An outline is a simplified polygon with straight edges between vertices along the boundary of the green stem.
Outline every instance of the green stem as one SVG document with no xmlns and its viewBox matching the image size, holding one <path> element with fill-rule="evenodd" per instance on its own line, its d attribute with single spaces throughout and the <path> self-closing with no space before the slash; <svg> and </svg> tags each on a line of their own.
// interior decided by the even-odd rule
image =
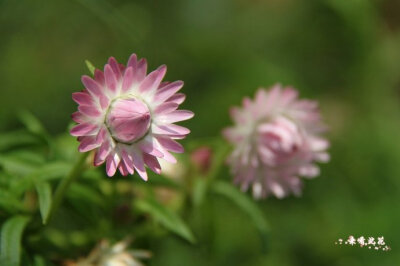
<svg viewBox="0 0 400 266">
<path fill-rule="evenodd" d="M 187 181 L 185 184 L 186 190 L 185 197 L 189 200 L 191 200 L 193 204 L 199 206 L 203 201 L 209 188 L 216 179 L 220 172 L 228 155 L 231 151 L 231 147 L 224 144 L 220 145 L 216 144 L 218 145 L 214 145 L 214 151 L 212 155 L 212 163 L 210 168 L 207 173 L 201 173 L 197 170 L 192 167 L 189 170 L 188 174 L 185 176 Z"/>
<path fill-rule="evenodd" d="M 89 152 L 85 153 L 81 154 L 80 158 L 77 161 L 75 165 L 71 170 L 68 175 L 60 182 L 54 194 L 53 201 L 50 213 L 48 219 L 49 220 L 50 220 L 55 211 L 56 211 L 62 202 L 65 193 L 68 189 L 70 185 L 74 180 L 80 176 L 84 167 L 87 156 L 88 158 Z"/>
</svg>

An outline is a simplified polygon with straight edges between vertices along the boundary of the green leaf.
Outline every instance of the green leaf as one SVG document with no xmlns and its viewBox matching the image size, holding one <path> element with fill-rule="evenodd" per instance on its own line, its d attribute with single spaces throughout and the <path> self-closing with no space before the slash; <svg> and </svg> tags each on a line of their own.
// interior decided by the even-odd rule
<svg viewBox="0 0 400 266">
<path fill-rule="evenodd" d="M 202 204 L 203 203 L 206 196 L 209 185 L 209 179 L 207 179 L 203 177 L 199 176 L 201 177 L 197 177 L 194 182 L 193 189 L 192 198 L 194 205 L 198 206 Z"/>
<path fill-rule="evenodd" d="M 31 189 L 34 184 L 33 180 L 23 177 L 14 177 L 14 179 L 10 181 L 10 183 L 8 187 L 8 191 L 14 195 L 14 197 L 21 198 L 22 196 L 26 191 Z"/>
<path fill-rule="evenodd" d="M 5 191 L 2 189 L 0 189 L 0 208 L 10 213 L 15 213 L 19 211 L 26 211 L 24 204 L 17 198 L 16 198 L 14 194 L 7 191 Z"/>
<path fill-rule="evenodd" d="M 46 266 L 46 262 L 44 258 L 38 255 L 35 255 L 34 257 L 34 261 L 33 265 L 36 266 Z"/>
<path fill-rule="evenodd" d="M 94 65 L 88 60 L 85 60 L 86 65 L 91 74 L 94 75 L 95 69 L 96 69 Z"/>
<path fill-rule="evenodd" d="M 157 221 L 165 227 L 180 236 L 192 243 L 195 243 L 195 238 L 193 234 L 189 228 L 181 218 L 176 214 L 158 202 L 153 199 L 141 199 L 135 201 L 135 206 L 138 210 L 150 215 Z"/>
<path fill-rule="evenodd" d="M 19 196 L 27 190 L 32 188 L 37 182 L 46 182 L 52 180 L 56 178 L 60 178 L 66 176 L 70 170 L 72 166 L 70 163 L 60 162 L 52 162 L 41 166 L 37 166 L 33 163 L 28 161 L 18 160 L 22 158 L 9 157 L 3 158 L 0 154 L 0 164 L 5 168 L 6 172 L 13 174 L 11 179 L 7 182 L 6 186 L 8 186 L 8 191 L 14 194 Z"/>
<path fill-rule="evenodd" d="M 74 199 L 78 201 L 85 201 L 89 202 L 94 205 L 102 205 L 102 204 L 104 200 L 99 192 L 94 189 L 93 187 L 89 187 L 89 186 L 77 183 L 73 183 L 70 187 L 68 193 L 68 197 Z"/>
<path fill-rule="evenodd" d="M 24 111 L 20 111 L 18 116 L 19 116 L 20 121 L 24 124 L 28 131 L 37 136 L 49 146 L 52 151 L 54 147 L 53 141 L 51 137 L 40 121 L 31 113 L 25 110 Z"/>
<path fill-rule="evenodd" d="M 46 181 L 64 177 L 70 172 L 73 165 L 70 163 L 63 162 L 59 161 L 54 161 L 56 162 L 51 162 L 46 164 L 46 165 L 41 166 L 39 169 L 35 170 L 32 174 L 33 177 L 39 180 Z"/>
<path fill-rule="evenodd" d="M 73 138 L 68 134 L 64 133 L 60 135 L 55 139 L 55 151 L 56 157 L 66 161 L 75 161 L 78 147 L 79 143 L 76 139 L 77 138 Z M 67 128 L 68 133 L 72 127 L 76 125 L 74 121 L 68 129 Z"/>
<path fill-rule="evenodd" d="M 229 199 L 234 203 L 245 213 L 250 217 L 255 226 L 260 233 L 264 245 L 266 242 L 269 230 L 269 225 L 261 210 L 259 209 L 254 200 L 250 199 L 247 195 L 238 190 L 237 188 L 230 184 L 222 181 L 218 181 L 213 183 L 211 187 L 215 193 L 223 196 Z"/>
<path fill-rule="evenodd" d="M 224 142 L 217 141 L 214 145 L 214 149 L 215 151 L 212 158 L 212 163 L 208 175 L 207 173 L 208 178 L 215 178 L 218 174 L 221 169 L 221 165 L 223 165 L 226 160 L 227 156 L 231 150 L 231 147 Z"/>
<path fill-rule="evenodd" d="M 47 138 L 48 134 L 41 122 L 31 113 L 25 110 L 19 112 L 18 116 L 20 120 L 25 126 L 29 131 L 40 136 Z"/>
<path fill-rule="evenodd" d="M 153 186 L 158 187 L 156 186 L 167 187 L 173 189 L 177 189 L 181 188 L 181 185 L 177 183 L 177 182 L 170 178 L 166 178 L 165 176 L 151 173 L 148 174 L 151 175 L 148 181 L 144 184 L 141 179 L 136 178 L 132 181 L 134 182 L 142 185 L 143 184 L 146 186 Z"/>
<path fill-rule="evenodd" d="M 44 158 L 40 154 L 24 150 L 6 154 L 0 154 L 0 164 L 4 169 L 8 173 L 23 176 L 32 173 L 39 166 L 45 162 Z"/>
<path fill-rule="evenodd" d="M 38 143 L 38 141 L 37 137 L 33 136 L 32 134 L 25 131 L 18 130 L 18 131 L 9 132 L 1 134 L 0 135 L 0 151 L 4 151 L 13 148 L 21 146 L 25 146 L 34 144 Z"/>
<path fill-rule="evenodd" d="M 39 198 L 39 206 L 43 224 L 46 224 L 51 207 L 52 201 L 52 197 L 51 186 L 46 182 L 39 181 L 35 183 L 35 185 Z"/>
<path fill-rule="evenodd" d="M 0 258 L 0 265 L 16 266 L 20 266 L 21 248 L 21 240 L 24 229 L 28 223 L 31 218 L 24 216 L 14 216 L 6 221 L 2 227 L 1 231 L 1 235 Z"/>
</svg>

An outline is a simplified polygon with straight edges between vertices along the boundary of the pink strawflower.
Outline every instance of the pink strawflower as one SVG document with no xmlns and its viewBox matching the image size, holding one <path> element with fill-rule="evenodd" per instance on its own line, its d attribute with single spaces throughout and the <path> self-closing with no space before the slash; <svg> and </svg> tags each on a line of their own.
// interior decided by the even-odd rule
<svg viewBox="0 0 400 266">
<path fill-rule="evenodd" d="M 79 151 L 84 152 L 95 150 L 94 165 L 98 166 L 106 161 L 106 171 L 108 176 L 113 176 L 118 168 L 122 175 L 133 174 L 135 169 L 143 179 L 147 180 L 145 165 L 158 174 L 162 171 L 158 160 L 161 158 L 169 162 L 175 163 L 176 159 L 169 152 L 183 153 L 184 148 L 175 140 L 184 138 L 190 131 L 186 128 L 173 124 L 173 123 L 193 118 L 193 112 L 184 110 L 177 110 L 178 106 L 185 100 L 185 95 L 177 92 L 183 85 L 183 81 L 167 82 L 161 82 L 166 72 L 166 65 L 161 66 L 147 75 L 147 63 L 145 59 L 138 60 L 136 55 L 132 54 L 128 61 L 126 66 L 119 64 L 112 56 L 104 68 L 104 72 L 96 69 L 93 78 L 82 76 L 82 82 L 86 88 L 81 92 L 73 93 L 72 98 L 79 104 L 78 111 L 72 115 L 73 120 L 79 124 L 70 130 L 72 135 L 77 137 L 80 142 Z"/>
<path fill-rule="evenodd" d="M 330 159 L 326 150 L 330 143 L 319 135 L 326 129 L 321 122 L 317 102 L 298 99 L 298 92 L 292 88 L 283 88 L 279 85 L 275 85 L 270 91 L 259 89 L 256 94 L 254 102 L 248 98 L 244 98 L 242 108 L 232 107 L 231 116 L 234 121 L 235 125 L 224 130 L 223 135 L 236 147 L 228 160 L 235 178 L 235 183 L 239 183 L 243 191 L 251 186 L 255 198 L 265 197 L 272 194 L 280 199 L 291 193 L 297 195 L 301 194 L 302 183 L 300 177 L 312 178 L 319 175 L 319 168 L 314 162 L 326 162 Z"/>
</svg>

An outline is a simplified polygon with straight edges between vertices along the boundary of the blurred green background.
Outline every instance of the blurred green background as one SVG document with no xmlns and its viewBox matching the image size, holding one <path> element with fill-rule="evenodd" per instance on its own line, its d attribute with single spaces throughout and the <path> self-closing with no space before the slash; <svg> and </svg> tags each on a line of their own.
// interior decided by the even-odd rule
<svg viewBox="0 0 400 266">
<path fill-rule="evenodd" d="M 255 265 L 400 265 L 400 193 L 400 28 L 400 0 L 167 0 L 130 1 L 82 0 L 56 1 L 0 0 L 0 130 L 5 131 L 19 126 L 14 113 L 24 108 L 36 115 L 53 134 L 63 133 L 70 122 L 70 114 L 76 110 L 76 105 L 71 99 L 71 93 L 83 89 L 79 76 L 88 73 L 83 60 L 88 59 L 101 69 L 110 55 L 125 63 L 132 52 L 147 58 L 151 70 L 165 63 L 168 67 L 167 80 L 184 80 L 187 97 L 183 107 L 195 111 L 195 118 L 185 123 L 192 131 L 187 141 L 219 135 L 222 128 L 230 124 L 228 108 L 239 103 L 244 96 L 252 96 L 258 87 L 268 87 L 277 82 L 298 88 L 302 97 L 319 100 L 326 123 L 330 126 L 329 138 L 332 142 L 330 163 L 322 166 L 322 174 L 316 180 L 306 181 L 302 198 L 290 197 L 280 201 L 272 198 L 258 202 L 272 226 L 267 248 L 263 249 L 257 232 L 246 216 L 227 200 L 211 197 L 202 209 L 185 217 L 199 240 L 195 246 L 173 236 L 147 241 L 146 247 L 155 254 L 149 265 Z M 346 238 L 350 235 L 383 236 L 392 248 L 390 252 L 376 251 L 333 245 L 338 238 Z M 226 169 L 219 178 L 230 178 Z"/>
</svg>

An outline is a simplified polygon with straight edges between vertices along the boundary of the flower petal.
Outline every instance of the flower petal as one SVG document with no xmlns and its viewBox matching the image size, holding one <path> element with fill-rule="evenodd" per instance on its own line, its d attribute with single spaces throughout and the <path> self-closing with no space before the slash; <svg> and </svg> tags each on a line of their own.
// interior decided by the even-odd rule
<svg viewBox="0 0 400 266">
<path fill-rule="evenodd" d="M 121 162 L 118 168 L 121 174 L 121 175 L 126 176 L 129 174 L 129 173 L 126 167 L 125 163 Z"/>
<path fill-rule="evenodd" d="M 152 171 L 158 174 L 161 174 L 161 167 L 157 159 L 153 156 L 146 154 L 143 155 L 144 162 Z"/>
<path fill-rule="evenodd" d="M 105 83 L 108 89 L 113 92 L 115 93 L 117 89 L 117 80 L 113 70 L 112 70 L 111 66 L 107 64 L 105 67 L 105 72 L 104 70 L 105 78 Z"/>
<path fill-rule="evenodd" d="M 102 114 L 97 108 L 93 106 L 82 105 L 78 107 L 78 109 L 81 113 L 90 117 L 98 117 Z"/>
<path fill-rule="evenodd" d="M 157 90 L 156 95 L 155 93 L 154 101 L 159 102 L 163 102 L 169 98 L 182 88 L 184 84 L 183 81 L 176 81 L 171 83 Z"/>
<path fill-rule="evenodd" d="M 145 168 L 142 154 L 138 151 L 134 151 L 132 152 L 133 160 L 133 164 L 135 169 L 139 174 L 141 178 L 145 181 L 149 180 L 148 179 L 147 173 Z"/>
<path fill-rule="evenodd" d="M 155 134 L 176 136 L 174 135 L 186 135 L 190 133 L 190 130 L 184 127 L 177 125 L 171 124 L 161 125 L 157 125 L 153 124 L 152 127 L 152 132 Z"/>
<path fill-rule="evenodd" d="M 165 102 L 160 105 L 154 110 L 154 114 L 156 114 L 169 113 L 177 109 L 179 105 L 177 103 L 171 102 Z"/>
<path fill-rule="evenodd" d="M 280 101 L 280 105 L 282 106 L 286 106 L 294 101 L 298 96 L 298 92 L 292 88 L 285 88 L 282 92 Z"/>
<path fill-rule="evenodd" d="M 166 149 L 173 152 L 179 153 L 183 153 L 184 151 L 184 149 L 182 145 L 175 141 L 169 138 L 157 137 L 157 139 L 162 146 Z"/>
<path fill-rule="evenodd" d="M 157 89 L 166 73 L 166 67 L 164 64 L 157 69 L 149 74 L 142 82 L 139 88 L 139 91 L 142 92 L 149 92 L 154 91 Z"/>
<path fill-rule="evenodd" d="M 134 170 L 133 166 L 132 155 L 131 155 L 125 150 L 123 150 L 122 153 L 122 159 L 128 172 L 131 174 L 134 174 Z"/>
<path fill-rule="evenodd" d="M 168 102 L 173 102 L 178 104 L 178 105 L 184 102 L 185 98 L 186 98 L 185 94 L 181 93 L 176 93 L 166 100 Z"/>
<path fill-rule="evenodd" d="M 81 140 L 78 148 L 79 152 L 86 152 L 94 149 L 100 146 L 100 143 L 98 143 L 95 136 L 83 136 Z"/>
<path fill-rule="evenodd" d="M 78 111 L 79 112 L 74 112 L 71 116 L 71 117 L 73 120 L 74 121 L 78 123 L 82 123 L 86 122 L 85 118 L 84 118 L 83 114 L 82 114 Z"/>
<path fill-rule="evenodd" d="M 110 57 L 108 61 L 108 63 L 111 67 L 114 73 L 117 80 L 120 80 L 122 76 L 119 64 L 118 63 L 114 57 Z"/>
<path fill-rule="evenodd" d="M 111 151 L 111 146 L 109 141 L 107 140 L 105 140 L 101 145 L 97 152 L 96 151 L 95 162 L 95 166 L 97 166 L 104 162 L 104 161 L 108 156 Z"/>
<path fill-rule="evenodd" d="M 147 63 L 146 59 L 142 58 L 143 59 L 140 59 L 136 66 L 137 67 L 133 69 L 134 71 L 134 79 L 133 77 L 134 82 L 139 82 L 137 83 L 144 81 L 142 80 L 146 77 L 147 69 Z"/>
<path fill-rule="evenodd" d="M 140 149 L 145 153 L 161 158 L 163 157 L 163 153 L 155 147 L 157 147 L 157 146 L 155 142 L 155 139 L 151 138 L 152 139 L 146 138 L 145 138 L 137 144 Z"/>
<path fill-rule="evenodd" d="M 70 134 L 73 136 L 80 136 L 91 135 L 96 131 L 98 130 L 98 125 L 86 122 L 87 123 L 84 123 L 77 125 L 71 129 Z"/>
<path fill-rule="evenodd" d="M 127 63 L 127 67 L 132 67 L 135 71 L 137 67 L 137 55 L 133 53 L 130 57 Z"/>
<path fill-rule="evenodd" d="M 101 97 L 100 95 L 99 101 L 100 105 L 103 110 L 107 109 L 109 106 L 110 101 L 107 96 L 103 95 Z"/>
<path fill-rule="evenodd" d="M 132 67 L 128 67 L 125 72 L 124 75 L 122 86 L 122 91 L 125 92 L 129 90 L 133 84 L 133 69 Z"/>
<path fill-rule="evenodd" d="M 84 75 L 85 76 L 82 76 L 81 80 L 87 90 L 94 96 L 99 97 L 103 94 L 101 90 L 101 87 L 98 82 L 97 82 L 88 76 Z"/>
<path fill-rule="evenodd" d="M 116 173 L 116 169 L 118 168 L 120 162 L 120 158 L 118 154 L 119 153 L 114 153 L 113 155 L 109 155 L 106 160 L 106 170 L 107 174 L 110 178 L 112 176 Z"/>
<path fill-rule="evenodd" d="M 94 79 L 97 83 L 98 81 L 98 84 L 103 85 L 105 85 L 105 79 L 104 74 L 101 70 L 97 69 L 96 69 L 94 73 Z"/>
<path fill-rule="evenodd" d="M 191 118 L 194 116 L 194 113 L 190 111 L 184 110 L 176 110 L 170 113 L 157 116 L 157 121 L 161 121 L 163 123 L 173 123 L 190 119 Z"/>
<path fill-rule="evenodd" d="M 82 105 L 92 105 L 93 101 L 93 99 L 88 93 L 84 92 L 74 92 L 76 93 L 72 93 L 72 97 L 75 102 Z"/>
</svg>

